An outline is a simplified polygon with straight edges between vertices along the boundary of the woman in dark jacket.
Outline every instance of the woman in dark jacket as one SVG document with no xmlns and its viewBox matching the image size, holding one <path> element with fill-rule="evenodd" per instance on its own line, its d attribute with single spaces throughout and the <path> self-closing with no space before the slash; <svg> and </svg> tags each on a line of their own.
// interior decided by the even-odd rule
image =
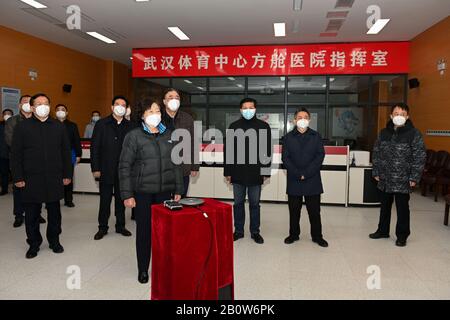
<svg viewBox="0 0 450 320">
<path fill-rule="evenodd" d="M 126 207 L 135 209 L 136 231 L 136 245 L 138 265 L 138 280 L 142 283 L 148 283 L 148 272 L 151 255 L 151 205 L 160 203 L 171 198 L 171 194 L 175 194 L 175 201 L 179 200 L 183 191 L 183 174 L 181 165 L 174 165 L 170 157 L 174 145 L 171 140 L 171 132 L 161 122 L 161 113 L 160 104 L 154 100 L 145 100 L 138 106 L 136 115 L 141 119 L 141 125 L 128 133 L 125 138 L 123 145 L 119 163 L 119 175 L 121 196 Z"/>
</svg>

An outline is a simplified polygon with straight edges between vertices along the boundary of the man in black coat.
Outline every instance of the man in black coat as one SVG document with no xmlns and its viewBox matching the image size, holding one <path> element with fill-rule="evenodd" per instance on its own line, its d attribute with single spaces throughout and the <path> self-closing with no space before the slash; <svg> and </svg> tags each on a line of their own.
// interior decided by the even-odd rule
<svg viewBox="0 0 450 320">
<path fill-rule="evenodd" d="M 262 244 L 264 240 L 260 233 L 260 205 L 261 187 L 265 179 L 270 176 L 270 170 L 272 151 L 271 130 L 269 124 L 256 118 L 256 100 L 250 98 L 246 98 L 241 101 L 240 106 L 242 117 L 238 120 L 232 123 L 227 131 L 224 153 L 224 175 L 227 181 L 233 184 L 234 204 L 234 241 L 244 237 L 245 212 L 245 198 L 247 192 L 250 206 L 250 229 L 251 237 L 257 244 Z"/>
<path fill-rule="evenodd" d="M 77 124 L 67 119 L 68 113 L 67 105 L 59 104 L 56 107 L 56 117 L 64 126 L 66 130 L 69 140 L 71 148 L 72 160 L 72 165 L 75 165 L 79 163 L 82 155 L 82 151 L 79 132 Z M 75 206 L 73 202 L 73 176 L 72 181 L 69 185 L 65 186 L 64 201 L 64 205 L 71 208 Z"/>
<path fill-rule="evenodd" d="M 282 151 L 282 161 L 284 166 L 287 170 L 287 190 L 290 219 L 290 225 L 289 236 L 284 240 L 287 245 L 299 240 L 300 232 L 300 219 L 303 197 L 305 198 L 306 205 L 311 226 L 311 236 L 313 241 L 322 247 L 327 247 L 328 243 L 323 239 L 320 212 L 320 196 L 323 192 L 323 188 L 320 173 L 325 154 L 322 138 L 319 133 L 309 128 L 310 114 L 307 109 L 303 108 L 295 113 L 294 120 L 296 127 L 283 138 Z"/>
<path fill-rule="evenodd" d="M 91 142 L 91 168 L 94 178 L 99 179 L 100 195 L 100 203 L 98 220 L 99 222 L 99 229 L 94 238 L 96 241 L 101 239 L 108 233 L 108 222 L 111 212 L 110 208 L 113 194 L 115 199 L 115 212 L 116 220 L 115 231 L 125 236 L 131 236 L 131 232 L 125 228 L 125 207 L 120 195 L 120 186 L 118 174 L 118 165 L 124 139 L 125 136 L 132 128 L 131 122 L 124 118 L 128 104 L 128 100 L 122 96 L 116 96 L 112 101 L 112 114 L 109 116 L 98 121 L 95 126 Z"/>
<path fill-rule="evenodd" d="M 63 198 L 64 190 L 64 185 L 68 185 L 71 181 L 72 173 L 70 146 L 65 129 L 60 123 L 49 117 L 50 109 L 50 99 L 44 94 L 37 94 L 31 98 L 30 102 L 33 114 L 31 118 L 20 122 L 14 130 L 11 154 L 11 165 L 14 185 L 22 190 L 22 199 L 25 210 L 25 221 L 27 237 L 27 242 L 30 246 L 25 257 L 29 259 L 36 257 L 42 242 L 42 237 L 39 230 L 39 217 L 42 203 L 46 203 L 48 214 L 47 239 L 52 250 L 56 253 L 62 253 L 64 250 L 60 243 L 59 238 L 61 231 L 61 214 L 59 201 Z"/>
<path fill-rule="evenodd" d="M 5 137 L 5 124 L 7 120 L 13 116 L 13 111 L 10 109 L 3 109 L 2 114 L 3 119 L 0 123 L 0 167 L 1 185 L 1 189 L 0 196 L 8 194 L 9 178 L 9 173 L 10 169 L 9 162 L 9 147 L 6 142 Z"/>
<path fill-rule="evenodd" d="M 407 239 L 410 234 L 410 215 L 409 204 L 410 194 L 421 178 L 426 159 L 426 150 L 422 136 L 419 130 L 415 128 L 409 118 L 409 107 L 405 104 L 401 104 L 393 107 L 391 111 L 391 121 L 389 121 L 386 128 L 381 131 L 374 147 L 372 159 L 373 165 L 373 176 L 378 182 L 378 189 L 380 190 L 381 200 L 380 218 L 378 228 L 376 232 L 368 236 L 373 239 L 389 238 L 390 228 L 391 211 L 393 202 L 395 198 L 398 220 L 397 218 L 396 234 L 397 238 L 396 245 L 400 247 L 406 246 Z"/>
<path fill-rule="evenodd" d="M 31 118 L 33 114 L 30 104 L 31 95 L 22 95 L 19 100 L 19 113 L 13 116 L 6 121 L 5 126 L 5 140 L 11 151 L 13 135 L 15 129 L 18 123 L 27 119 Z M 13 185 L 13 211 L 15 218 L 14 224 L 13 225 L 15 229 L 23 225 L 24 220 L 24 216 L 25 210 L 22 203 L 22 190 Z M 41 224 L 46 222 L 44 218 L 40 216 L 39 220 Z"/>
</svg>

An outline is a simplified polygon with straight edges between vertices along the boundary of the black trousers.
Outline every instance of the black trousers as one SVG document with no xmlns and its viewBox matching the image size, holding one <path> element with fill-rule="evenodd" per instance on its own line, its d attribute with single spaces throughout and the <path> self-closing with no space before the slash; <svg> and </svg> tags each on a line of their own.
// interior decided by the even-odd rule
<svg viewBox="0 0 450 320">
<path fill-rule="evenodd" d="M 9 178 L 9 169 L 10 171 L 9 163 L 9 159 L 5 159 L 1 158 L 0 161 L 0 165 L 1 185 L 1 192 L 6 193 L 4 192 L 8 192 Z"/>
<path fill-rule="evenodd" d="M 27 243 L 32 247 L 38 248 L 41 245 L 43 240 L 40 231 L 40 225 L 39 220 L 41 213 L 42 203 L 24 203 L 25 213 L 25 222 L 27 238 Z M 47 222 L 47 227 L 46 236 L 49 244 L 53 244 L 59 242 L 59 236 L 61 233 L 61 214 L 60 205 L 59 201 L 57 202 L 46 203 L 47 213 L 48 213 Z"/>
<path fill-rule="evenodd" d="M 15 186 L 13 186 L 13 212 L 16 218 L 23 219 L 24 217 L 25 210 L 22 201 L 22 189 Z"/>
<path fill-rule="evenodd" d="M 114 194 L 115 206 L 115 211 L 116 221 L 115 228 L 117 232 L 125 228 L 125 207 L 123 202 L 120 196 L 120 191 L 119 180 L 117 176 L 113 184 L 108 184 L 100 182 L 99 188 L 100 190 L 100 203 L 98 220 L 99 224 L 99 230 L 108 231 L 108 222 L 111 212 L 111 202 Z"/>
<path fill-rule="evenodd" d="M 381 201 L 380 218 L 377 232 L 387 235 L 391 232 L 390 231 L 391 211 L 394 199 L 396 204 L 397 214 L 396 235 L 399 240 L 406 240 L 410 234 L 410 216 L 409 203 L 410 195 L 401 193 L 387 193 L 381 191 L 380 194 Z"/>
<path fill-rule="evenodd" d="M 311 226 L 311 236 L 313 240 L 317 240 L 322 239 L 322 229 L 320 211 L 320 195 L 314 195 L 312 196 L 304 196 L 308 214 Z M 288 200 L 290 219 L 290 226 L 289 235 L 293 237 L 299 237 L 300 233 L 300 220 L 302 204 L 303 196 L 294 196 L 288 195 Z"/>
<path fill-rule="evenodd" d="M 72 203 L 73 201 L 73 175 L 71 178 L 72 180 L 70 184 L 66 186 L 64 186 L 64 200 L 65 204 Z"/>
<path fill-rule="evenodd" d="M 136 194 L 135 197 L 136 205 L 135 210 L 136 232 L 136 248 L 138 267 L 139 272 L 148 272 L 151 256 L 151 205 L 161 203 L 165 200 L 170 199 L 170 193 L 163 193 L 159 194 Z"/>
</svg>

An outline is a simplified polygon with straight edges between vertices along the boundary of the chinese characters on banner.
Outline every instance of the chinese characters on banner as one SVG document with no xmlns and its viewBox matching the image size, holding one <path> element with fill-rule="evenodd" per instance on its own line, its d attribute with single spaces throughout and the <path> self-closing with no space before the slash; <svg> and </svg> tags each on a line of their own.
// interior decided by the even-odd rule
<svg viewBox="0 0 450 320">
<path fill-rule="evenodd" d="M 169 77 L 192 76 L 220 76 L 243 75 L 301 75 L 324 74 L 369 74 L 392 73 L 409 73 L 409 42 L 372 42 L 368 43 L 321 44 L 313 45 L 257 46 L 200 47 L 151 49 L 133 49 L 133 77 Z"/>
</svg>

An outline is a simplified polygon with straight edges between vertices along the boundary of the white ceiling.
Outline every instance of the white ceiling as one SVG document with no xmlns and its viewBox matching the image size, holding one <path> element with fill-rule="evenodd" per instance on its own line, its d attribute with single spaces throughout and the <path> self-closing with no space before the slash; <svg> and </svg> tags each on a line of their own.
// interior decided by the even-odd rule
<svg viewBox="0 0 450 320">
<path fill-rule="evenodd" d="M 82 38 L 74 32 L 43 20 L 28 13 L 22 9 L 31 7 L 17 0 L 0 0 L 0 24 L 13 29 L 29 34 L 105 59 L 112 59 L 130 65 L 131 48 L 170 47 L 224 45 L 337 42 L 372 41 L 393 41 L 410 40 L 439 21 L 450 15 L 450 0 L 356 0 L 350 9 L 335 9 L 336 0 L 303 0 L 303 8 L 300 12 L 293 11 L 293 0 L 154 0 L 138 3 L 132 0 L 38 0 L 49 8 L 38 10 L 64 23 L 67 17 L 64 7 L 74 4 L 78 5 L 86 16 L 82 20 L 82 31 L 96 31 L 116 40 L 118 44 L 108 45 L 94 39 Z M 378 35 L 366 35 L 367 6 L 377 4 L 381 9 L 381 18 L 391 18 L 390 24 Z M 325 32 L 328 22 L 327 11 L 350 11 L 336 37 L 319 37 L 320 33 Z M 287 22 L 287 36 L 283 38 L 275 38 L 273 34 L 273 22 Z M 180 41 L 167 30 L 167 26 L 179 26 L 192 40 Z"/>
</svg>

